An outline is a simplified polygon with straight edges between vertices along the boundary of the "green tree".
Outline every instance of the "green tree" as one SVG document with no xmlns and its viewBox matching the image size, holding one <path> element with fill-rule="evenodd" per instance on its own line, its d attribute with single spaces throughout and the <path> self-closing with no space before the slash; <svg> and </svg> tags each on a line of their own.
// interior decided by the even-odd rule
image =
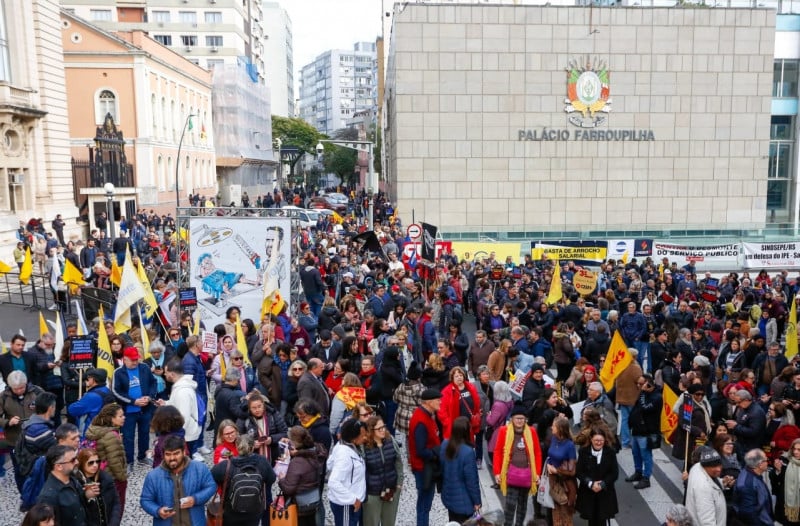
<svg viewBox="0 0 800 526">
<path fill-rule="evenodd" d="M 327 173 L 335 173 L 340 179 L 344 185 L 351 185 L 354 181 L 354 174 L 358 158 L 358 151 L 328 143 L 323 143 L 325 148 L 324 153 L 324 168 Z M 354 141 L 358 140 L 358 130 L 354 128 L 344 128 L 333 132 L 333 140 L 344 141 Z"/>
<path fill-rule="evenodd" d="M 294 172 L 294 167 L 304 153 L 316 154 L 316 146 L 320 139 L 324 139 L 327 137 L 309 124 L 301 119 L 297 118 L 290 118 L 272 115 L 272 134 L 273 140 L 280 138 L 282 142 L 282 147 L 295 147 L 300 150 L 300 154 L 297 158 L 290 166 L 292 174 Z"/>
</svg>

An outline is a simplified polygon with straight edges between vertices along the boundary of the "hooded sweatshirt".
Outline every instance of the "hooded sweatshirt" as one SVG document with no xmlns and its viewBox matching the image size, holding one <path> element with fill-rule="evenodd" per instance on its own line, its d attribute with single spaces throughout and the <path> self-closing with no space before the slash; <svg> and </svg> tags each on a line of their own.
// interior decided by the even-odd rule
<svg viewBox="0 0 800 526">
<path fill-rule="evenodd" d="M 202 430 L 198 422 L 198 408 L 196 396 L 197 384 L 189 375 L 182 375 L 173 385 L 168 404 L 177 408 L 184 417 L 185 422 L 183 428 L 185 432 L 185 438 L 188 443 L 199 438 Z"/>
</svg>

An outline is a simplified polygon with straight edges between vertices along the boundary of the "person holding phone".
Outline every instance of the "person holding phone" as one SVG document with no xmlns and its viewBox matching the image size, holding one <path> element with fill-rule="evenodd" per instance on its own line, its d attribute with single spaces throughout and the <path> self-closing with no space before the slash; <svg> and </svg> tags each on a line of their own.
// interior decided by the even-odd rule
<svg viewBox="0 0 800 526">
<path fill-rule="evenodd" d="M 75 476 L 82 485 L 83 489 L 87 491 L 91 490 L 93 495 L 99 490 L 98 496 L 86 501 L 87 526 L 119 526 L 121 522 L 122 510 L 118 494 L 112 476 L 105 471 L 100 469 L 100 459 L 98 453 L 93 449 L 83 449 L 78 452 L 77 461 L 77 466 L 74 472 Z"/>
</svg>

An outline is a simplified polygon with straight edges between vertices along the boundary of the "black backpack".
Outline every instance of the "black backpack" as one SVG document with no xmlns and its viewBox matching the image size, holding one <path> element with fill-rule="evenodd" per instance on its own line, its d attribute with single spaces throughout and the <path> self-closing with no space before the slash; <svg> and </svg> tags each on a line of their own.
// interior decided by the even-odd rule
<svg viewBox="0 0 800 526">
<path fill-rule="evenodd" d="M 13 453 L 16 459 L 19 473 L 22 477 L 27 477 L 31 472 L 37 457 L 26 445 L 25 433 L 25 429 L 24 427 L 15 445 Z"/>
<path fill-rule="evenodd" d="M 264 483 L 261 474 L 255 466 L 244 466 L 240 468 L 234 466 L 234 474 L 231 476 L 228 493 L 228 499 L 230 504 L 230 508 L 233 512 L 245 514 L 262 514 L 265 508 L 265 502 L 263 488 Z"/>
</svg>

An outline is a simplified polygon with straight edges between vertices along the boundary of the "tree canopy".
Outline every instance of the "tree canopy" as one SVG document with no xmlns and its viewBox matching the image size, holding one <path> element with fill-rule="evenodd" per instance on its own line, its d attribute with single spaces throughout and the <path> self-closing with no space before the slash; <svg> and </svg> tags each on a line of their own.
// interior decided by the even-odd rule
<svg viewBox="0 0 800 526">
<path fill-rule="evenodd" d="M 281 138 L 282 146 L 294 146 L 306 153 L 316 154 L 315 149 L 320 139 L 327 137 L 312 126 L 301 119 L 297 118 L 290 118 L 272 115 L 272 135 L 273 139 Z"/>
</svg>

